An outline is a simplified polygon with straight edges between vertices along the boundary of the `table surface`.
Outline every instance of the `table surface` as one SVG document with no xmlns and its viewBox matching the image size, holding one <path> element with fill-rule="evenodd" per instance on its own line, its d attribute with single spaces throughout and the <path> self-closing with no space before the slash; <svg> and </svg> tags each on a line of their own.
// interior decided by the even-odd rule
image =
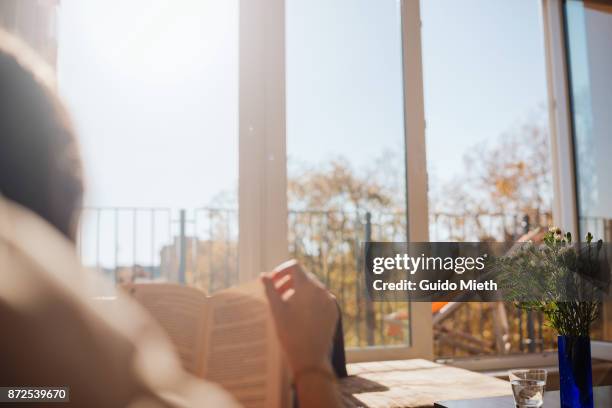
<svg viewBox="0 0 612 408">
<path fill-rule="evenodd" d="M 434 408 L 488 408 L 492 407 L 501 408 L 515 408 L 514 400 L 512 396 L 504 396 L 502 397 L 471 399 L 435 402 Z M 601 387 L 594 387 L 594 406 L 597 408 L 612 407 L 612 386 L 605 386 Z M 555 408 L 560 407 L 559 391 L 551 391 L 544 394 L 544 408 Z"/>
<path fill-rule="evenodd" d="M 491 397 L 507 395 L 512 396 L 509 382 L 482 374 L 450 366 L 443 365 L 419 359 L 348 364 L 347 368 L 350 376 L 339 381 L 345 407 L 350 408 L 354 407 L 387 408 L 395 407 L 410 408 L 433 407 L 435 401 L 464 399 L 476 396 Z"/>
</svg>

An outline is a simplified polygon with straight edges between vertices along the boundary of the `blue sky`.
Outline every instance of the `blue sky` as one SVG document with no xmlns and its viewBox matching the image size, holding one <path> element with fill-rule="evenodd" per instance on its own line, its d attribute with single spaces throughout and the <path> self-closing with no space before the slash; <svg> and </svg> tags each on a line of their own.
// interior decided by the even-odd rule
<svg viewBox="0 0 612 408">
<path fill-rule="evenodd" d="M 397 150 L 403 147 L 402 74 L 399 2 L 395 0 L 289 0 L 287 8 L 287 55 L 288 149 L 289 157 L 300 162 L 322 162 L 340 155 L 348 158 L 357 169 L 368 166 L 386 150 Z M 463 171 L 463 154 L 477 144 L 494 143 L 500 135 L 516 126 L 547 101 L 540 4 L 539 0 L 427 0 L 421 2 L 422 38 L 428 169 L 431 175 L 430 187 L 438 188 Z"/>
<path fill-rule="evenodd" d="M 62 0 L 59 19 L 59 88 L 70 108 L 78 128 L 87 167 L 88 187 L 87 204 L 98 206 L 159 206 L 175 208 L 192 208 L 207 205 L 220 191 L 234 190 L 237 184 L 238 44 L 238 0 L 160 1 L 131 0 L 113 8 L 104 1 Z M 288 154 L 292 161 L 316 164 L 340 155 L 348 158 L 357 169 L 367 166 L 386 149 L 402 149 L 403 117 L 399 5 L 398 0 L 287 0 L 287 112 Z M 422 0 L 421 6 L 428 166 L 438 184 L 461 172 L 463 153 L 476 144 L 490 142 L 521 120 L 547 100 L 540 8 L 539 0 Z"/>
<path fill-rule="evenodd" d="M 110 7 L 106 1 L 67 0 L 61 3 L 59 22 L 59 89 L 67 101 L 79 129 L 87 168 L 89 193 L 86 202 L 91 205 L 189 207 L 204 206 L 217 192 L 235 186 L 237 177 L 237 45 L 238 37 L 236 0 L 183 2 L 130 0 L 122 3 L 121 7 Z"/>
<path fill-rule="evenodd" d="M 108 7 L 106 2 L 66 0 L 61 4 L 59 86 L 68 102 L 79 128 L 88 166 L 91 205 L 155 205 L 176 207 L 205 205 L 219 191 L 234 187 L 237 175 L 237 1 L 213 0 L 194 2 L 130 1 L 120 8 Z M 399 7 L 397 0 L 287 0 L 287 80 L 289 156 L 298 160 L 317 162 L 342 154 L 360 165 L 385 148 L 398 148 L 403 132 Z M 441 173 L 461 166 L 461 152 L 473 145 L 500 135 L 545 100 L 544 58 L 538 0 L 463 0 L 428 0 L 422 2 L 423 43 L 428 153 L 431 170 Z"/>
<path fill-rule="evenodd" d="M 403 137 L 403 105 L 401 39 L 399 3 L 395 1 L 347 0 L 288 0 L 287 5 L 287 105 L 288 153 L 290 158 L 298 161 L 317 162 L 342 155 L 358 166 L 370 162 L 378 156 L 384 148 L 401 148 Z"/>
<path fill-rule="evenodd" d="M 546 102 L 545 60 L 540 7 L 541 2 L 537 0 L 463 0 L 459 2 L 446 0 L 422 0 L 424 78 L 428 157 L 430 170 L 441 179 L 461 168 L 463 152 L 479 143 L 491 143 L 504 132 L 511 129 Z"/>
</svg>

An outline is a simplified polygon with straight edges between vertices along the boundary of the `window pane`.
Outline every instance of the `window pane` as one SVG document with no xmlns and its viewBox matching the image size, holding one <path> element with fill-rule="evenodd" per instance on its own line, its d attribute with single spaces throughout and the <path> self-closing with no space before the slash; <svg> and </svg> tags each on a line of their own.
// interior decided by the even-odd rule
<svg viewBox="0 0 612 408">
<path fill-rule="evenodd" d="M 473 0 L 454 2 L 439 0 L 421 1 L 428 172 L 429 185 L 430 241 L 513 241 L 529 229 L 550 224 L 552 195 L 548 127 L 544 45 L 542 35 L 540 0 L 501 1 Z M 509 305 L 489 303 L 434 304 L 434 354 L 438 357 L 451 357 L 536 351 L 554 346 L 553 334 L 542 324 L 542 316 L 521 313 Z"/>
<path fill-rule="evenodd" d="M 612 5 L 593 1 L 579 1 L 571 0 L 566 3 L 566 19 L 568 39 L 568 53 L 571 77 L 571 92 L 573 112 L 574 137 L 580 231 L 582 237 L 589 231 L 596 237 L 612 243 L 612 186 L 609 179 L 612 172 L 612 163 L 609 158 L 612 151 L 612 116 L 609 109 L 612 104 L 612 54 L 609 49 L 612 39 Z M 593 338 L 612 341 L 612 300 L 604 303 L 600 321 L 595 324 Z"/>
<path fill-rule="evenodd" d="M 404 134 L 401 33 L 399 1 L 393 0 L 316 0 L 310 1 L 288 0 L 286 11 L 287 53 L 287 113 L 288 187 L 290 239 L 290 251 L 325 282 L 336 295 L 343 312 L 345 340 L 348 347 L 373 345 L 408 344 L 408 305 L 368 301 L 365 297 L 365 283 L 360 254 L 361 243 L 367 240 L 406 241 Z"/>
<path fill-rule="evenodd" d="M 74 117 L 80 136 L 87 173 L 86 209 L 80 240 L 82 259 L 86 266 L 99 269 L 110 277 L 121 281 L 158 279 L 173 281 L 181 280 L 208 290 L 215 290 L 234 282 L 237 277 L 237 121 L 238 1 L 210 0 L 194 2 L 130 1 L 118 8 L 101 1 L 66 0 L 61 2 L 59 21 L 59 59 L 58 70 L 60 89 Z"/>
</svg>

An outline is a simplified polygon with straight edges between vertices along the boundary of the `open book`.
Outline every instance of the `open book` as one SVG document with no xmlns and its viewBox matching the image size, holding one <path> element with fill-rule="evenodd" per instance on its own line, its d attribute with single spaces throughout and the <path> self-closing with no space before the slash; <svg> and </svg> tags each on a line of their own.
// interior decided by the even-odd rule
<svg viewBox="0 0 612 408">
<path fill-rule="evenodd" d="M 174 344 L 186 370 L 197 376 L 219 384 L 234 396 L 244 407 L 281 407 L 289 405 L 288 380 L 284 366 L 281 348 L 278 342 L 262 284 L 258 282 L 252 282 L 241 286 L 221 291 L 209 297 L 198 289 L 174 284 L 129 284 L 123 286 L 133 298 L 145 307 L 166 331 Z"/>
</svg>

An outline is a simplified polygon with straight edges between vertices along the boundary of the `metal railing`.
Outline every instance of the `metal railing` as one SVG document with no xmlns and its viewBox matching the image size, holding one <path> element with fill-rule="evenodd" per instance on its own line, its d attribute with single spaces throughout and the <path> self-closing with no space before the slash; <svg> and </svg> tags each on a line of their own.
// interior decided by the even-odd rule
<svg viewBox="0 0 612 408">
<path fill-rule="evenodd" d="M 180 282 L 196 286 L 209 293 L 228 287 L 238 282 L 238 214 L 234 209 L 208 208 L 173 211 L 167 208 L 89 208 L 84 209 L 86 220 L 79 235 L 79 249 L 84 265 L 97 269 L 116 281 L 161 280 Z M 318 276 L 336 296 L 343 311 L 346 345 L 357 346 L 406 344 L 409 334 L 409 305 L 405 303 L 370 302 L 365 295 L 360 250 L 362 241 L 404 241 L 406 237 L 406 218 L 403 212 L 358 213 L 337 211 L 305 211 L 289 211 L 289 252 Z M 536 351 L 545 347 L 542 316 L 517 312 L 510 308 L 471 305 L 445 309 L 434 331 L 438 355 L 453 354 L 503 353 L 510 351 Z M 471 215 L 434 213 L 429 216 L 431 241 L 447 241 L 514 240 L 531 227 L 529 217 L 498 214 L 483 214 Z M 541 215 L 534 225 L 546 225 L 550 223 L 549 215 Z"/>
</svg>

